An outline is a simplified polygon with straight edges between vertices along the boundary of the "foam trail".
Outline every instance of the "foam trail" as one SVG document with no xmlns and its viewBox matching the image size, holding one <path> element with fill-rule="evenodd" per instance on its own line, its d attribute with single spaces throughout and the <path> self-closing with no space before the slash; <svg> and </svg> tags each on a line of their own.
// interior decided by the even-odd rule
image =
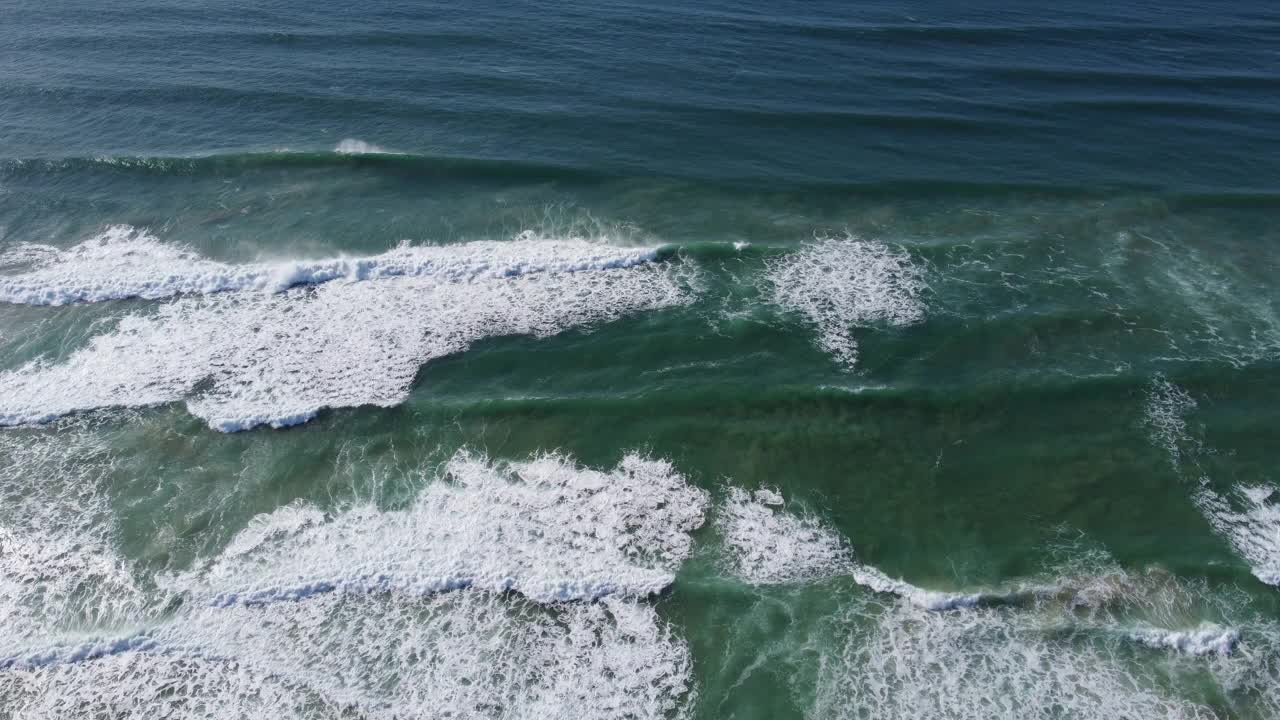
<svg viewBox="0 0 1280 720">
<path fill-rule="evenodd" d="M 292 505 L 250 524 L 189 590 L 212 606 L 259 605 L 296 600 L 327 592 L 360 593 L 389 591 L 423 595 L 464 588 L 517 592 L 537 602 L 596 599 L 607 596 L 642 598 L 667 588 L 691 548 L 690 532 L 701 525 L 707 495 L 687 482 L 668 462 L 628 455 L 609 473 L 580 468 L 564 457 L 552 456 L 500 466 L 465 454 L 456 456 L 444 469 L 448 481 L 428 484 L 407 509 L 382 511 L 370 506 L 356 507 L 325 521 L 315 509 Z"/>
<path fill-rule="evenodd" d="M 396 154 L 374 144 L 359 139 L 351 138 L 346 138 L 339 142 L 334 148 L 334 152 L 341 154 Z"/>
<path fill-rule="evenodd" d="M 1228 540 L 1239 555 L 1250 565 L 1253 575 L 1263 582 L 1275 586 L 1280 586 L 1280 507 L 1275 500 L 1277 494 L 1275 488 L 1268 486 L 1238 487 L 1231 497 L 1223 497 L 1205 486 L 1196 497 L 1197 504 L 1213 527 Z"/>
<path fill-rule="evenodd" d="M 736 487 L 730 487 L 718 515 L 718 523 L 723 539 L 724 560 L 731 574 L 753 584 L 763 585 L 805 582 L 848 573 L 854 568 L 851 552 L 844 538 L 811 515 L 799 516 L 781 510 L 784 500 L 776 490 L 762 489 L 752 492 Z"/>
<path fill-rule="evenodd" d="M 1131 665 L 1093 647 L 1043 635 L 1031 619 L 1000 609 L 979 607 L 964 613 L 934 613 L 900 602 L 884 608 L 868 622 L 862 618 L 868 610 L 859 610 L 848 622 L 857 629 L 823 659 L 813 716 L 839 718 L 974 718 L 1115 718 L 1120 717 L 1213 718 L 1211 709 L 1160 693 L 1156 680 L 1137 665 Z"/>
<path fill-rule="evenodd" d="M 461 453 L 403 510 L 380 510 L 367 505 L 327 514 L 305 504 L 294 503 L 254 519 L 214 560 L 167 584 L 184 602 L 143 629 L 0 654 L 0 704 L 20 717 L 106 716 L 127 718 L 228 716 L 274 718 L 434 716 L 443 707 L 464 717 L 651 719 L 685 717 L 695 696 L 689 648 L 642 598 L 668 584 L 691 549 L 691 533 L 701 522 L 707 498 L 665 462 L 628 455 L 611 471 L 586 470 L 557 455 L 502 465 Z M 296 590 L 323 584 L 334 590 L 316 594 Z"/>
<path fill-rule="evenodd" d="M 731 485 L 717 515 L 717 525 L 722 536 L 723 563 L 730 574 L 754 585 L 790 584 L 815 581 L 838 576 L 849 576 L 857 583 L 875 592 L 898 596 L 919 607 L 935 611 L 952 610 L 1002 602 L 1011 603 L 1033 591 L 951 594 L 923 589 L 887 575 L 877 568 L 857 562 L 847 539 L 815 515 L 787 513 L 783 496 L 776 490 L 765 488 L 751 492 Z"/>
<path fill-rule="evenodd" d="M 524 240 L 507 243 L 475 243 L 431 250 L 433 274 L 383 276 L 368 282 L 332 282 L 314 287 L 296 287 L 276 294 L 230 293 L 182 298 L 154 309 L 122 317 L 114 331 L 99 334 L 59 365 L 36 361 L 16 370 L 0 372 L 0 425 L 39 423 L 74 412 L 109 407 L 140 407 L 186 400 L 188 409 L 218 431 L 237 431 L 261 425 L 280 427 L 307 421 L 324 408 L 370 405 L 389 407 L 403 402 L 421 364 L 461 351 L 482 338 L 507 335 L 549 336 L 570 328 L 610 321 L 631 313 L 692 303 L 694 294 L 676 266 L 646 261 L 648 251 L 606 249 L 595 245 Z"/>
<path fill-rule="evenodd" d="M 769 264 L 766 275 L 775 304 L 806 318 L 818 331 L 818 347 L 849 368 L 856 365 L 859 350 L 852 329 L 882 324 L 901 326 L 921 321 L 926 313 L 921 297 L 926 288 L 923 273 L 906 251 L 895 251 L 882 243 L 847 237 L 820 239 Z"/>
<path fill-rule="evenodd" d="M 139 617 L 148 601 L 128 562 L 117 553 L 113 517 L 101 486 L 110 470 L 113 460 L 104 441 L 86 428 L 69 422 L 51 433 L 0 435 L 0 628 L 0 657 L 82 625 L 127 623 Z"/>
<path fill-rule="evenodd" d="M 1162 377 L 1156 377 L 1149 387 L 1145 409 L 1145 421 L 1150 430 L 1152 442 L 1166 451 L 1172 464 L 1176 467 L 1181 463 L 1184 446 L 1195 450 L 1195 443 L 1187 431 L 1186 416 L 1197 408 L 1197 402 L 1187 391 Z"/>
<path fill-rule="evenodd" d="M 1171 630 L 1153 627 L 1141 627 L 1130 630 L 1127 634 L 1130 639 L 1153 648 L 1174 650 L 1180 653 L 1196 656 L 1213 655 L 1230 655 L 1240 642 L 1240 632 L 1233 628 L 1224 628 L 1212 623 L 1203 623 L 1198 627 L 1186 630 Z"/>
<path fill-rule="evenodd" d="M 414 599 L 391 595 L 332 595 L 262 608 L 202 608 L 197 614 L 154 631 L 150 642 L 85 661 L 59 662 L 0 671 L 0 696 L 19 716 L 62 717 L 101 714 L 124 718 L 228 716 L 274 718 L 347 717 L 393 718 L 433 716 L 446 707 L 464 717 L 558 718 L 567 714 L 590 719 L 683 717 L 694 690 L 688 648 L 659 618 L 652 607 L 613 600 L 540 607 L 521 597 L 465 591 Z"/>
<path fill-rule="evenodd" d="M 1248 563 L 1254 576 L 1266 584 L 1280 586 L 1280 508 L 1274 500 L 1276 489 L 1268 485 L 1240 486 L 1224 496 L 1208 486 L 1208 478 L 1200 477 L 1196 481 L 1199 486 L 1194 495 L 1194 501 L 1211 526 L 1230 543 L 1238 555 Z M 1153 380 L 1146 407 L 1146 420 L 1152 431 L 1152 442 L 1165 449 L 1174 467 L 1179 465 L 1185 452 L 1198 452 L 1202 450 L 1200 443 L 1187 431 L 1186 416 L 1197 408 L 1196 400 L 1183 389 L 1162 378 Z"/>
<path fill-rule="evenodd" d="M 111 226 L 100 234 L 67 250 L 35 245 L 21 245 L 0 257 L 0 266 L 29 266 L 25 272 L 0 277 L 0 302 L 34 305 L 60 305 L 134 298 L 157 299 L 180 295 L 240 291 L 280 292 L 294 286 L 325 283 L 336 280 L 367 281 L 400 277 L 430 278 L 442 282 L 467 282 L 487 278 L 508 278 L 527 274 L 578 272 L 628 267 L 657 260 L 656 248 L 620 248 L 579 240 L 537 240 L 528 235 L 518 242 L 482 241 L 446 246 L 412 246 L 406 243 L 384 253 L 365 257 L 340 257 L 312 260 L 292 260 L 236 265 L 208 260 L 186 247 L 166 243 L 133 226 Z"/>
</svg>

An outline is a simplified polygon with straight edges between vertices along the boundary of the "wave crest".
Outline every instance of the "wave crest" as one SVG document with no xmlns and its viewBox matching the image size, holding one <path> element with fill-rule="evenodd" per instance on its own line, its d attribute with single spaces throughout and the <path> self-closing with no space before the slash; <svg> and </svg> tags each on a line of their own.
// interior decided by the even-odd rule
<svg viewBox="0 0 1280 720">
<path fill-rule="evenodd" d="M 394 406 L 404 400 L 422 364 L 466 349 L 479 339 L 507 335 L 551 336 L 566 329 L 610 321 L 635 312 L 689 304 L 695 296 L 677 264 L 657 262 L 652 250 L 613 248 L 582 242 L 526 239 L 502 243 L 484 242 L 438 248 L 401 248 L 374 262 L 344 261 L 320 271 L 308 265 L 289 264 L 290 273 L 253 271 L 241 278 L 289 285 L 354 271 L 363 282 L 330 282 L 314 287 L 296 287 L 272 294 L 240 292 L 182 298 L 150 312 L 123 316 L 114 331 L 101 333 L 59 365 L 37 361 L 0 375 L 0 425 L 38 423 L 78 411 L 117 406 L 138 407 L 187 400 L 188 409 L 219 431 L 236 431 L 263 425 L 281 427 L 311 420 L 323 407 Z M 163 281 L 165 294 L 174 290 L 174 282 Z"/>
</svg>

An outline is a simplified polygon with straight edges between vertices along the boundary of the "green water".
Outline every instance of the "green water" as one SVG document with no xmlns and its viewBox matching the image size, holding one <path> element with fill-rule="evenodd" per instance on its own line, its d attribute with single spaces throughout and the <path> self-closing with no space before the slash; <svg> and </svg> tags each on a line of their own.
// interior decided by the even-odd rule
<svg viewBox="0 0 1280 720">
<path fill-rule="evenodd" d="M 1017 9 L 889 4 L 687 8 L 665 3 L 469 8 L 210 3 L 183 8 L 149 1 L 126 10 L 16 7 L 1 33 L 0 166 L 0 717 L 617 718 L 1280 718 L 1280 515 L 1273 492 L 1280 402 L 1280 204 L 1276 189 L 1276 13 L 1253 2 L 1228 12 L 1178 2 L 1160 12 L 1083 3 Z"/>
<path fill-rule="evenodd" d="M 332 513 L 370 501 L 386 509 L 402 508 L 460 448 L 514 461 L 556 450 L 589 467 L 610 469 L 628 450 L 666 459 L 713 499 L 688 559 L 667 591 L 647 601 L 686 645 L 693 664 L 684 708 L 699 717 L 829 714 L 869 702 L 839 683 L 875 675 L 846 653 L 882 641 L 878 623 L 913 606 L 839 576 L 761 585 L 734 577 L 717 517 L 728 487 L 776 487 L 794 516 L 812 513 L 861 562 L 927 590 L 967 593 L 1118 572 L 1157 584 L 1096 608 L 1056 599 L 922 616 L 925 622 L 988 623 L 916 650 L 919 675 L 885 680 L 903 699 L 976 660 L 970 653 L 1017 656 L 1025 643 L 1046 642 L 1044 666 L 970 670 L 979 698 L 1012 698 L 1011 712 L 1074 716 L 1095 711 L 1105 698 L 1142 715 L 1138 691 L 1228 716 L 1269 715 L 1276 596 L 1250 572 L 1267 558 L 1243 555 L 1193 500 L 1202 479 L 1225 495 L 1268 480 L 1274 410 L 1272 294 L 1264 281 L 1275 261 L 1254 234 L 1270 212 L 1190 205 L 1151 196 L 1086 197 L 989 193 L 912 199 L 852 196 L 845 200 L 630 184 L 651 207 L 646 215 L 620 191 L 520 183 L 469 191 L 481 206 L 435 222 L 446 243 L 515 235 L 517 228 L 548 237 L 588 236 L 624 245 L 662 240 L 660 260 L 693 288 L 691 302 L 538 337 L 491 337 L 422 366 L 405 401 L 392 407 L 332 408 L 298 427 L 219 434 L 179 403 L 131 410 L 106 409 L 4 434 L 15 493 L 11 526 L 26 527 L 29 504 L 93 508 L 94 534 L 143 586 L 152 619 L 175 611 L 149 578 L 200 568 L 260 514 L 300 501 Z M 924 319 L 854 328 L 859 356 L 851 369 L 820 350 L 814 324 L 775 303 L 768 268 L 814 245 L 800 226 L 899 247 L 922 272 Z M 264 228 L 319 223 L 301 209 L 270 206 L 211 223 L 179 202 L 204 191 L 139 192 L 151 177 L 114 178 L 107 193 L 146 199 L 120 217 L 170 215 L 161 236 L 234 264 L 279 255 L 377 254 L 400 222 L 419 205 L 376 189 L 364 201 L 340 192 L 369 221 L 359 242 L 329 227 L 286 236 L 319 238 L 281 249 L 262 240 Z M 64 362 L 127 315 L 149 316 L 157 301 L 125 300 L 55 307 L 4 306 L 5 365 Z M 1242 629 L 1233 654 L 1200 656 L 1124 641 L 1123 632 L 1145 622 L 1176 632 L 1211 623 Z M 1086 677 L 1055 711 L 1044 689 L 1015 684 L 1056 672 L 1055 662 L 1088 666 L 1087 652 L 1104 652 L 1109 669 L 1129 669 L 1136 688 Z M 1186 450 L 1176 466 L 1150 418 L 1154 383 L 1163 376 L 1199 400 L 1175 438 Z M 58 622 L 73 634 L 122 631 L 107 610 L 80 609 Z M 697 230 L 665 228 L 668 193 L 707 211 Z M 245 197 L 273 197 L 278 180 L 249 173 L 199 182 L 234 184 Z M 930 701 L 939 717 L 978 712 L 957 693 Z M 56 513 L 39 532 L 75 533 L 78 521 Z M 751 221 L 713 230 L 720 211 L 736 206 Z M 519 193 L 529 193 L 508 220 L 488 209 Z M 927 706 L 878 701 L 887 716 Z M 85 230 L 74 226 L 47 231 L 74 243 Z M 1014 685 L 983 687 L 1014 671 Z M 1275 533 L 1261 516 L 1249 531 Z"/>
</svg>

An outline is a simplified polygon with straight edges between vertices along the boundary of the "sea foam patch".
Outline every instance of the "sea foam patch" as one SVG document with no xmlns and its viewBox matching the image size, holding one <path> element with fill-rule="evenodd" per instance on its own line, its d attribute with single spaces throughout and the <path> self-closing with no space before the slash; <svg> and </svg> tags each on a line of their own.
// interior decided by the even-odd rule
<svg viewBox="0 0 1280 720">
<path fill-rule="evenodd" d="M 367 281 L 400 277 L 415 277 L 445 282 L 463 282 L 541 273 L 560 273 L 630 267 L 655 260 L 659 252 L 653 248 L 621 248 L 580 240 L 535 239 L 531 234 L 523 235 L 520 242 L 482 241 L 446 246 L 414 246 L 406 243 L 380 254 L 361 257 L 345 256 L 307 260 L 283 260 L 233 265 L 211 260 L 185 246 L 164 242 L 140 228 L 113 225 L 92 238 L 68 249 L 24 243 L 0 256 L 0 268 L 17 267 L 23 271 L 0 276 L 0 302 L 35 305 L 59 305 L 135 298 L 156 299 L 174 296 L 248 290 L 277 293 L 294 286 L 327 283 L 335 280 Z"/>
<path fill-rule="evenodd" d="M 785 511 L 783 496 L 775 490 L 764 488 L 754 491 L 730 486 L 718 513 L 717 524 L 722 536 L 724 560 L 730 573 L 752 584 L 763 585 L 806 582 L 851 572 L 855 566 L 847 540 L 814 515 L 798 515 Z"/>
<path fill-rule="evenodd" d="M 253 519 L 219 556 L 163 588 L 184 600 L 130 632 L 53 639 L 44 647 L 26 646 L 0 653 L 0 704 L 25 718 L 99 714 L 128 718 L 225 716 L 276 718 L 431 716 L 444 707 L 462 717 L 583 718 L 683 718 L 695 694 L 688 646 L 643 598 L 667 585 L 690 550 L 690 532 L 700 524 L 707 498 L 665 462 L 629 455 L 610 471 L 584 469 L 557 455 L 502 465 L 464 454 L 456 457 L 401 511 L 362 506 L 328 513 L 298 502 Z"/>
<path fill-rule="evenodd" d="M 1197 718 L 1215 717 L 1210 709 L 1161 691 L 1155 677 L 1140 666 L 1117 660 L 1109 651 L 1046 634 L 1032 619 L 1003 609 L 977 608 L 965 613 L 932 613 L 900 602 L 875 613 L 862 610 L 845 642 L 832 651 L 823 664 L 814 711 L 814 716 L 844 718 L 883 718 L 1103 718 L 1126 717 Z"/>
<path fill-rule="evenodd" d="M 924 293 L 926 286 L 923 272 L 905 250 L 895 250 L 880 242 L 847 237 L 821 239 L 770 263 L 766 275 L 775 304 L 802 316 L 818 330 L 818 347 L 850 369 L 857 363 L 858 349 L 854 329 L 882 325 L 907 325 L 922 320 L 925 315 Z"/>
<path fill-rule="evenodd" d="M 717 526 L 721 535 L 723 565 L 731 575 L 753 585 L 793 584 L 818 581 L 837 576 L 848 576 L 858 584 L 874 592 L 896 596 L 922 608 L 939 611 L 970 607 L 998 597 L 991 593 L 949 593 L 927 590 L 890 576 L 877 568 L 858 562 L 847 539 L 814 513 L 790 511 L 785 500 L 777 490 L 766 488 L 750 491 L 730 485 L 717 514 Z"/>
<path fill-rule="evenodd" d="M 694 692 L 689 649 L 650 606 L 613 600 L 540 606 L 522 597 L 470 590 L 427 597 L 332 594 L 299 602 L 260 607 L 207 608 L 153 631 L 145 645 L 120 644 L 117 652 L 82 661 L 35 664 L 0 671 L 0 698 L 20 717 L 109 716 L 113 717 L 388 718 L 435 716 L 444 708 L 461 717 L 559 718 L 568 714 L 590 719 L 682 717 Z"/>
<path fill-rule="evenodd" d="M 0 657 L 87 625 L 127 623 L 139 617 L 148 601 L 131 565 L 117 552 L 114 523 L 101 484 L 113 461 L 105 442 L 88 428 L 68 423 L 53 430 L 36 433 L 0 435 L 0 629 Z"/>
<path fill-rule="evenodd" d="M 1180 464 L 1184 449 L 1192 450 L 1196 449 L 1195 441 L 1188 432 L 1186 417 L 1197 407 L 1197 402 L 1186 390 L 1162 377 L 1156 377 L 1151 383 L 1148 388 L 1144 420 L 1149 429 L 1152 442 L 1167 452 L 1171 462 L 1175 467 Z"/>
<path fill-rule="evenodd" d="M 259 605 L 303 599 L 314 594 L 390 592 L 424 595 L 465 588 L 516 592 L 538 602 L 597 599 L 608 596 L 642 598 L 664 590 L 691 549 L 690 533 L 701 525 L 707 499 L 667 462 L 629 455 L 608 473 L 579 467 L 562 456 L 548 456 L 521 463 L 495 464 L 466 454 L 455 457 L 444 469 L 445 480 L 427 484 L 409 506 L 398 511 L 359 506 L 324 519 L 316 509 L 292 505 L 250 524 L 189 590 L 212 606 Z"/>
<path fill-rule="evenodd" d="M 115 406 L 138 407 L 186 400 L 189 410 L 217 430 L 236 431 L 264 424 L 279 427 L 310 420 L 322 408 L 395 405 L 403 401 L 422 363 L 461 351 L 482 338 L 507 335 L 549 336 L 570 328 L 609 321 L 634 312 L 688 304 L 695 295 L 680 268 L 649 261 L 648 251 L 609 249 L 593 243 L 522 241 L 470 244 L 429 252 L 448 269 L 416 274 L 385 273 L 271 293 L 239 292 L 184 297 L 147 312 L 126 315 L 114 330 L 97 335 L 60 365 L 38 361 L 0 374 L 0 425 L 37 423 L 78 411 Z M 456 264 L 444 257 L 464 258 Z"/>
<path fill-rule="evenodd" d="M 1237 486 L 1227 493 L 1220 493 L 1211 488 L 1207 476 L 1188 477 L 1196 484 L 1193 500 L 1211 526 L 1228 541 L 1239 556 L 1248 563 L 1254 576 L 1266 584 L 1280 586 L 1280 509 L 1275 488 L 1267 484 Z M 1166 451 L 1171 463 L 1177 468 L 1186 455 L 1202 451 L 1201 443 L 1188 431 L 1186 417 L 1197 408 L 1197 401 L 1184 389 L 1162 378 L 1155 378 L 1150 387 L 1145 412 L 1153 443 Z"/>
<path fill-rule="evenodd" d="M 1196 497 L 1196 503 L 1214 528 L 1229 541 L 1237 553 L 1250 565 L 1253 575 L 1263 582 L 1280 587 L 1280 495 L 1273 486 L 1239 486 L 1231 495 L 1223 496 L 1206 487 L 1202 488 Z"/>
</svg>

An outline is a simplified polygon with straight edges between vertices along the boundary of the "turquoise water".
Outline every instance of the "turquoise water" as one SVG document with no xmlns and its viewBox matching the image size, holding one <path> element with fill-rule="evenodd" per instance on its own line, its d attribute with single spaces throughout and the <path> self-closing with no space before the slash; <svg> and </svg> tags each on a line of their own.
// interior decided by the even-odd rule
<svg viewBox="0 0 1280 720">
<path fill-rule="evenodd" d="M 0 11 L 0 679 L 0 717 L 1173 718 L 1280 718 L 1280 519 L 1273 474 L 1279 393 L 1280 15 L 1267 5 L 948 4 L 505 4 L 146 3 L 114 7 L 20 3 Z"/>
</svg>

